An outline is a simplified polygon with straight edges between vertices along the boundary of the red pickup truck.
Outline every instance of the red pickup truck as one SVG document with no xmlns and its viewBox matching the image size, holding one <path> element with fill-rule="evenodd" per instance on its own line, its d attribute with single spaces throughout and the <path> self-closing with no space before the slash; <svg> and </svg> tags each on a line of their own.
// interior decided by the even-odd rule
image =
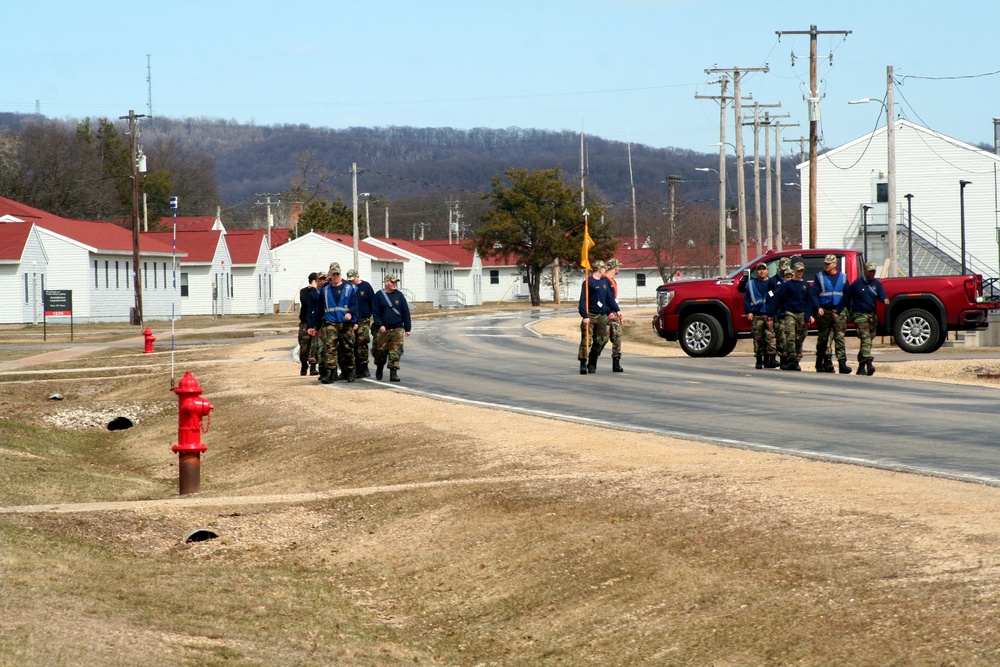
<svg viewBox="0 0 1000 667">
<path fill-rule="evenodd" d="M 741 277 L 760 261 L 768 265 L 769 275 L 775 275 L 781 257 L 805 263 L 805 279 L 811 281 L 823 268 L 826 254 L 836 254 L 849 282 L 861 276 L 862 262 L 860 251 L 839 249 L 811 249 L 767 253 L 724 279 L 686 280 L 668 283 L 657 288 L 657 309 L 652 321 L 655 332 L 664 339 L 679 342 L 684 352 L 693 357 L 727 356 L 734 349 L 738 338 L 750 338 L 750 323 L 744 316 L 743 295 L 738 286 Z M 987 327 L 989 310 L 1000 309 L 1000 302 L 984 302 L 982 275 L 962 276 L 897 277 L 881 279 L 890 304 L 878 303 L 879 335 L 891 334 L 901 349 L 911 353 L 929 353 L 938 349 L 947 338 L 947 331 L 973 330 Z"/>
</svg>

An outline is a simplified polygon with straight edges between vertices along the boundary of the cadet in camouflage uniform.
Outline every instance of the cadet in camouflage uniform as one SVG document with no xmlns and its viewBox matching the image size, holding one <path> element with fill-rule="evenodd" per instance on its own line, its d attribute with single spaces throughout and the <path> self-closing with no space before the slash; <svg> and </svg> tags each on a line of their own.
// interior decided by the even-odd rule
<svg viewBox="0 0 1000 667">
<path fill-rule="evenodd" d="M 756 360 L 755 369 L 778 367 L 775 360 L 776 350 L 773 329 L 773 319 L 767 314 L 767 303 L 771 296 L 769 288 L 768 269 L 766 263 L 760 262 L 755 267 L 755 276 L 747 280 L 744 293 L 744 309 L 746 317 L 750 320 Z"/>
<path fill-rule="evenodd" d="M 779 261 L 777 273 L 768 280 L 768 290 L 773 300 L 783 282 L 790 279 L 793 273 L 791 267 L 791 260 L 787 257 L 782 257 Z M 775 345 L 776 353 L 780 355 L 784 354 L 785 341 L 783 328 L 781 322 L 784 316 L 783 312 L 775 313 L 772 327 L 775 338 Z"/>
<path fill-rule="evenodd" d="M 373 300 L 373 317 L 375 330 L 372 353 L 376 366 L 376 380 L 383 380 L 383 368 L 388 365 L 390 372 L 390 382 L 400 382 L 398 373 L 405 338 L 411 336 L 411 320 L 407 302 L 402 292 L 397 289 L 398 278 L 391 274 L 386 276 L 383 289 L 378 292 Z"/>
<path fill-rule="evenodd" d="M 579 304 L 579 312 L 581 316 L 581 342 L 578 354 L 580 365 L 580 374 L 591 374 L 596 372 L 597 360 L 610 338 L 609 321 L 619 317 L 619 308 L 614 296 L 610 282 L 604 279 L 605 265 L 603 261 L 597 261 L 592 264 L 592 274 L 583 282 Z M 588 351 L 587 342 L 588 337 L 590 343 Z"/>
<path fill-rule="evenodd" d="M 317 288 L 318 273 L 313 272 L 308 275 L 308 285 L 301 289 L 299 293 L 299 316 L 298 339 L 300 367 L 300 375 L 304 376 L 308 373 L 312 375 L 318 375 L 316 352 L 314 344 L 315 337 L 308 333 L 307 314 L 313 302 L 313 293 Z"/>
<path fill-rule="evenodd" d="M 845 291 L 844 300 L 853 317 L 860 344 L 858 355 L 859 366 L 857 370 L 858 375 L 875 375 L 875 369 L 871 352 L 872 341 L 877 331 L 878 321 L 875 307 L 879 301 L 888 306 L 889 300 L 880 281 L 875 278 L 876 264 L 869 261 L 865 266 L 865 275 L 855 280 Z"/>
<path fill-rule="evenodd" d="M 356 269 L 349 269 L 346 275 L 347 280 L 357 287 L 358 295 L 358 318 L 355 330 L 355 373 L 358 378 L 371 377 L 368 366 L 369 345 L 371 341 L 371 329 L 373 318 L 372 314 L 374 295 L 374 290 L 371 284 L 361 279 Z"/>
<path fill-rule="evenodd" d="M 612 356 L 613 372 L 623 372 L 620 362 L 622 355 L 622 341 L 623 327 L 621 318 L 609 320 L 609 338 L 612 345 Z M 607 264 L 605 274 L 605 279 L 610 283 L 616 300 L 618 295 L 618 287 L 615 278 L 619 271 L 622 263 L 616 259 L 610 259 Z"/>
<path fill-rule="evenodd" d="M 775 313 L 784 311 L 785 315 L 781 323 L 784 330 L 785 348 L 782 354 L 781 370 L 802 371 L 799 362 L 802 357 L 802 346 L 807 334 L 807 325 L 816 321 L 812 316 L 814 300 L 810 285 L 803 280 L 805 265 L 801 262 L 797 262 L 792 266 L 793 272 L 792 278 L 781 285 L 778 292 L 768 305 L 768 314 L 773 318 Z"/>
<path fill-rule="evenodd" d="M 817 323 L 818 329 L 816 367 L 817 372 L 834 372 L 832 357 L 829 353 L 829 346 L 834 348 L 838 361 L 840 374 L 849 374 L 850 370 L 846 362 L 846 345 L 845 341 L 846 323 L 846 316 L 844 312 L 843 295 L 847 284 L 845 274 L 838 269 L 838 259 L 836 255 L 829 254 L 824 257 L 824 270 L 816 274 L 813 285 L 814 299 L 818 305 L 817 314 Z"/>
</svg>

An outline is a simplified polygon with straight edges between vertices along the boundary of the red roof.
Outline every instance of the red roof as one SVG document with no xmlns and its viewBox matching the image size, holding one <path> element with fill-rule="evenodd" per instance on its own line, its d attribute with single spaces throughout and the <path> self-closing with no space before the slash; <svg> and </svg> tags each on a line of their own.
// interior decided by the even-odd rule
<svg viewBox="0 0 1000 667">
<path fill-rule="evenodd" d="M 132 231 L 108 222 L 88 221 L 67 219 L 5 198 L 0 197 L 0 217 L 10 215 L 26 222 L 34 222 L 38 227 L 71 239 L 98 251 L 131 252 L 133 248 Z M 145 238 L 140 234 L 139 248 L 143 253 L 152 254 L 171 253 L 172 245 L 163 246 L 157 239 Z"/>
<path fill-rule="evenodd" d="M 177 250 L 178 254 L 186 253 L 184 263 L 210 263 L 214 258 L 222 235 L 222 231 L 190 231 L 184 232 L 177 230 Z M 148 236 L 168 245 L 173 251 L 173 231 L 165 232 L 147 232 L 140 234 L 140 238 Z"/>
<path fill-rule="evenodd" d="M 23 254 L 25 246 L 31 230 L 32 223 L 28 222 L 20 223 L 0 223 L 0 261 L 20 260 Z"/>
<path fill-rule="evenodd" d="M 211 231 L 216 221 L 216 216 L 177 216 L 177 231 Z M 159 223 L 160 228 L 173 230 L 174 218 L 171 216 L 165 216 L 160 218 Z"/>
<path fill-rule="evenodd" d="M 420 245 L 416 242 L 412 241 L 407 241 L 402 239 L 373 237 L 380 241 L 390 244 L 403 250 L 423 258 L 427 260 L 431 263 L 440 264 L 459 264 L 458 260 L 454 259 L 443 253 L 436 247 L 429 247 Z"/>
<path fill-rule="evenodd" d="M 414 244 L 422 248 L 431 248 L 437 253 L 447 258 L 456 264 L 461 268 L 471 268 L 475 254 L 475 250 L 470 246 L 468 241 L 463 241 L 450 243 L 446 240 L 427 240 L 413 241 Z"/>
<path fill-rule="evenodd" d="M 227 232 L 225 237 L 233 265 L 255 265 L 258 259 L 262 243 L 267 234 L 266 230 L 253 229 L 251 230 L 236 230 Z M 272 228 L 272 242 L 274 238 L 274 232 Z"/>
<path fill-rule="evenodd" d="M 405 257 L 398 255 L 379 246 L 359 240 L 359 251 L 377 259 L 382 260 L 406 261 Z M 322 233 L 317 233 L 321 236 L 353 249 L 354 237 L 340 234 Z"/>
</svg>

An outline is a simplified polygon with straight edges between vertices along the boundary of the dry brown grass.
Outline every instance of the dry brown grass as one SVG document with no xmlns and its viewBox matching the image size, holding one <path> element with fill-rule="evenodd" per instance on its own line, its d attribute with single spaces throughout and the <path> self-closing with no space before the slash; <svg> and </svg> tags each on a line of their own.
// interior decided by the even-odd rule
<svg viewBox="0 0 1000 667">
<path fill-rule="evenodd" d="M 999 663 L 1000 493 L 997 489 L 631 434 L 402 396 L 364 383 L 326 388 L 299 376 L 288 358 L 272 362 L 274 340 L 194 351 L 189 358 L 222 357 L 194 371 L 215 408 L 206 440 L 201 493 L 181 500 L 176 495 L 175 411 L 152 414 L 129 431 L 73 433 L 44 428 L 43 414 L 81 405 L 111 405 L 125 400 L 174 405 L 164 372 L 108 382 L 47 380 L 34 385 L 0 384 L 0 505 L 17 505 L 109 500 L 164 499 L 158 503 L 123 503 L 114 509 L 0 514 L 0 665 L 436 665 L 991 665 Z M 193 528 L 211 528 L 220 538 L 190 545 L 181 541 Z M 99 364 L 130 364 L 143 356 L 108 355 Z M 64 403 L 44 401 L 63 384 Z"/>
</svg>

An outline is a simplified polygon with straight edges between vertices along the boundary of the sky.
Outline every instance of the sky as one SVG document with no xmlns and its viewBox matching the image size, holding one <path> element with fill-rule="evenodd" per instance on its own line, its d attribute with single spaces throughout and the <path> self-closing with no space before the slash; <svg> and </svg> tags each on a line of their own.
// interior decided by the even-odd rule
<svg viewBox="0 0 1000 667">
<path fill-rule="evenodd" d="M 822 145 L 831 149 L 865 134 L 886 121 L 883 103 L 847 104 L 860 98 L 885 99 L 888 66 L 895 68 L 896 115 L 965 142 L 994 144 L 993 117 L 1000 117 L 1000 1 L 978 0 L 954 3 L 839 0 L 509 0 L 500 4 L 478 0 L 296 0 L 292 3 L 257 0 L 160 0 L 156 2 L 36 0 L 12 3 L 3 13 L 7 44 L 0 73 L 0 112 L 40 113 L 51 118 L 117 118 L 130 112 L 177 118 L 218 118 L 261 125 L 298 124 L 332 128 L 397 126 L 566 130 L 618 141 L 712 153 L 718 151 L 720 117 L 719 102 L 695 96 L 719 96 L 718 76 L 705 69 L 769 69 L 741 74 L 744 104 L 782 104 L 766 111 L 782 117 L 782 154 L 796 155 L 800 136 L 808 136 L 809 35 L 788 33 L 818 29 L 817 43 Z M 729 108 L 726 139 L 735 142 L 735 120 Z M 752 131 L 743 136 L 752 151 Z"/>
</svg>

